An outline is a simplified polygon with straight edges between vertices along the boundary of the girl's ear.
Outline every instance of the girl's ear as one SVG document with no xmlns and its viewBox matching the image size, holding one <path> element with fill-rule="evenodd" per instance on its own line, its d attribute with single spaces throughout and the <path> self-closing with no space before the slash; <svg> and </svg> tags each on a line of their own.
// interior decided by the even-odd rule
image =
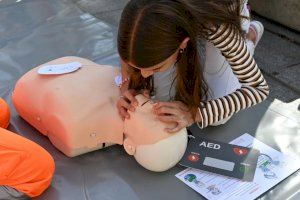
<svg viewBox="0 0 300 200">
<path fill-rule="evenodd" d="M 186 48 L 188 43 L 190 39 L 189 37 L 186 37 L 182 42 L 180 45 L 180 49 L 185 49 Z"/>
</svg>

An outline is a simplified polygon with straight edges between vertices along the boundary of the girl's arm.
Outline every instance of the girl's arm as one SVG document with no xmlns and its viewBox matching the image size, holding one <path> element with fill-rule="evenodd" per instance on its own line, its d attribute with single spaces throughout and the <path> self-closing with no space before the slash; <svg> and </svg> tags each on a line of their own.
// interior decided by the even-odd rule
<svg viewBox="0 0 300 200">
<path fill-rule="evenodd" d="M 231 66 L 233 72 L 237 77 L 239 81 L 242 85 L 241 89 L 221 98 L 212 100 L 206 102 L 202 102 L 199 110 L 202 120 L 201 124 L 199 124 L 202 128 L 221 120 L 236 113 L 241 110 L 249 107 L 261 102 L 266 99 L 269 93 L 269 88 L 265 80 L 254 59 L 248 50 L 244 39 L 238 30 L 233 25 L 225 24 L 210 33 L 207 39 L 215 45 L 221 52 Z"/>
</svg>

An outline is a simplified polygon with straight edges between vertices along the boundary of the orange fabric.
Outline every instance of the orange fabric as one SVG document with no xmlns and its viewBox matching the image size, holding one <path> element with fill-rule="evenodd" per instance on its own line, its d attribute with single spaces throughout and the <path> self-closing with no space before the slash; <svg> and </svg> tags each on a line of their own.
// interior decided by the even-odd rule
<svg viewBox="0 0 300 200">
<path fill-rule="evenodd" d="M 0 99 L 0 127 L 5 128 L 7 128 L 9 124 L 10 118 L 10 112 L 8 104 L 1 98 Z"/>
<path fill-rule="evenodd" d="M 54 170 L 55 167 L 53 159 L 49 153 L 41 147 L 35 143 L 29 140 L 0 127 L 0 185 L 4 185 L 9 186 L 18 190 L 26 194 L 31 197 L 34 197 L 39 195 L 50 185 Z"/>
</svg>

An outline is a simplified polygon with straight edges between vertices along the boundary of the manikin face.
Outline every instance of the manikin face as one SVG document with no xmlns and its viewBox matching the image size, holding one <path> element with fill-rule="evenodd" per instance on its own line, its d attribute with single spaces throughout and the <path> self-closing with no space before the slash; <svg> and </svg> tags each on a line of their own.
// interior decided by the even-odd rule
<svg viewBox="0 0 300 200">
<path fill-rule="evenodd" d="M 174 123 L 164 123 L 156 119 L 152 111 L 153 103 L 152 101 L 141 95 L 136 96 L 136 97 L 140 105 L 136 108 L 135 112 L 131 112 L 130 115 L 131 116 L 129 120 L 126 119 L 124 123 L 124 131 L 125 137 L 123 145 L 127 153 L 134 156 L 138 163 L 144 167 L 152 171 L 164 171 L 172 167 L 180 160 L 184 153 L 186 149 L 187 141 L 187 133 L 185 128 L 180 131 L 176 133 L 169 133 L 165 131 L 165 128 L 173 128 L 177 125 Z"/>
</svg>

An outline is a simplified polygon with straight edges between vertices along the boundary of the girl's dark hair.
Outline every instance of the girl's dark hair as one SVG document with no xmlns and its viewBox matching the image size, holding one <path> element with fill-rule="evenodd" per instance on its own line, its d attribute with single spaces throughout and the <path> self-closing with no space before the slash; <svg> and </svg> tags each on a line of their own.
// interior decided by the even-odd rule
<svg viewBox="0 0 300 200">
<path fill-rule="evenodd" d="M 176 86 L 176 91 L 175 100 L 181 101 L 187 105 L 192 110 L 194 118 L 201 101 L 207 99 L 207 87 L 203 78 L 203 66 L 201 66 L 200 58 L 198 48 L 199 39 L 206 39 L 209 29 L 214 29 L 224 23 L 229 23 L 233 25 L 241 32 L 241 18 L 240 14 L 241 6 L 241 0 L 131 0 L 126 6 L 123 11 L 120 22 L 118 36 L 118 50 L 122 60 L 127 63 L 130 62 L 140 68 L 145 68 L 150 67 L 162 62 L 176 52 L 184 39 L 188 37 L 190 38 L 186 48 L 177 61 Z M 153 93 L 153 77 L 143 78 L 139 70 L 129 67 L 130 82 L 129 87 L 136 90 L 144 89 L 148 89 Z"/>
</svg>

